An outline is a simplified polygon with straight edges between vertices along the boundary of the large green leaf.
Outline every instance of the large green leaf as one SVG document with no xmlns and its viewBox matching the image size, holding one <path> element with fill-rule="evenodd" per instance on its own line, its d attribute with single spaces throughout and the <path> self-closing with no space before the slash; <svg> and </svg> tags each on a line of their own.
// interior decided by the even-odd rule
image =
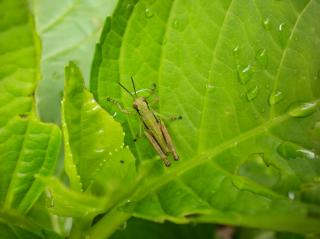
<svg viewBox="0 0 320 239">
<path fill-rule="evenodd" d="M 168 125 L 181 160 L 168 169 L 160 165 L 151 168 L 149 175 L 143 176 L 146 180 L 137 185 L 135 192 L 113 203 L 115 207 L 122 205 L 121 209 L 141 218 L 158 221 L 168 220 L 181 223 L 192 222 L 214 222 L 299 232 L 319 232 L 320 214 L 319 197 L 320 153 L 320 113 L 319 109 L 320 93 L 320 25 L 316 23 L 320 12 L 320 0 L 252 0 L 248 1 L 232 0 L 201 1 L 181 0 L 122 0 L 118 5 L 112 18 L 106 21 L 105 29 L 96 53 L 92 75 L 91 88 L 97 100 L 107 109 L 114 111 L 105 100 L 109 96 L 119 99 L 127 106 L 132 105 L 132 99 L 118 85 L 118 80 L 131 90 L 130 76 L 134 77 L 137 89 L 149 88 L 154 83 L 158 85 L 159 105 L 155 107 L 163 114 L 181 114 L 184 120 Z M 155 154 L 150 145 L 143 140 L 131 146 L 140 162 Z M 127 119 L 132 136 L 138 132 L 138 121 L 129 115 Z M 102 220 L 96 227 L 101 228 L 106 221 Z"/>
<path fill-rule="evenodd" d="M 53 3 L 51 0 L 30 0 L 32 3 L 38 32 L 42 43 L 41 66 L 42 81 L 40 83 L 36 94 L 38 99 L 37 105 L 41 118 L 47 121 L 60 123 L 60 101 L 63 90 L 64 76 L 64 68 L 70 60 L 77 61 L 83 71 L 84 75 L 85 81 L 88 82 L 94 46 L 99 36 L 105 17 L 112 13 L 116 0 L 80 0 L 66 0 Z"/>
<path fill-rule="evenodd" d="M 0 10 L 1 14 L 0 27 L 0 96 L 1 100 L 0 115 L 0 180 L 1 184 L 0 191 L 0 220 L 3 224 L 2 228 L 9 227 L 10 230 L 5 229 L 1 230 L 4 234 L 1 234 L 1 238 L 9 238 L 6 233 L 10 234 L 11 229 L 16 232 L 15 235 L 20 235 L 19 228 L 14 229 L 15 225 L 19 227 L 23 227 L 28 230 L 32 230 L 37 227 L 23 217 L 35 203 L 43 191 L 44 186 L 37 176 L 47 176 L 52 174 L 60 147 L 60 131 L 56 126 L 39 122 L 35 117 L 33 97 L 38 77 L 38 72 L 36 68 L 38 61 L 37 52 L 38 50 L 37 39 L 33 31 L 33 22 L 29 14 L 27 1 L 15 0 L 5 0 L 0 2 Z"/>
</svg>

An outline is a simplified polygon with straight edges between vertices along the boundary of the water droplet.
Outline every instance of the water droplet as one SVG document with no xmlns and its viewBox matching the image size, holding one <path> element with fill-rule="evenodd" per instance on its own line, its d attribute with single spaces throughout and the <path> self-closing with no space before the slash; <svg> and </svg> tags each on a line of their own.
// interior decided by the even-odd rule
<svg viewBox="0 0 320 239">
<path fill-rule="evenodd" d="M 253 72 L 252 71 L 252 67 L 250 63 L 249 65 L 248 65 L 244 68 L 243 69 L 239 69 L 241 67 L 238 67 L 238 74 L 240 81 L 243 84 L 245 84 L 252 79 Z"/>
<path fill-rule="evenodd" d="M 289 191 L 288 193 L 288 197 L 290 200 L 294 200 L 295 198 L 295 192 L 293 191 Z"/>
<path fill-rule="evenodd" d="M 301 147 L 289 142 L 285 142 L 278 145 L 277 150 L 278 154 L 284 158 L 290 160 L 290 159 L 301 158 L 312 160 L 314 160 L 318 158 L 316 154 L 312 151 Z"/>
<path fill-rule="evenodd" d="M 95 150 L 95 153 L 102 153 L 106 150 L 104 148 L 100 148 L 99 150 L 99 148 Z"/>
<path fill-rule="evenodd" d="M 269 31 L 271 27 L 270 24 L 270 19 L 268 16 L 267 18 L 263 20 L 263 25 L 264 29 L 268 31 L 268 29 Z"/>
<path fill-rule="evenodd" d="M 279 37 L 280 43 L 282 47 L 285 47 L 287 40 L 288 28 L 286 23 L 281 23 L 279 26 L 278 30 L 279 32 Z"/>
<path fill-rule="evenodd" d="M 298 149 L 297 152 L 298 153 L 302 155 L 304 155 L 305 158 L 313 160 L 317 158 L 317 155 L 312 151 L 304 149 Z"/>
<path fill-rule="evenodd" d="M 240 55 L 239 54 L 240 46 L 238 45 L 234 47 L 233 50 L 233 54 L 236 56 Z"/>
<path fill-rule="evenodd" d="M 131 3 L 127 4 L 127 10 L 131 11 L 133 8 L 133 4 L 129 4 Z"/>
<path fill-rule="evenodd" d="M 120 225 L 119 229 L 120 231 L 124 231 L 127 227 L 127 221 L 126 221 Z"/>
<path fill-rule="evenodd" d="M 246 94 L 248 102 L 249 101 L 251 101 L 257 97 L 259 91 L 259 87 L 257 86 L 256 86 L 248 91 L 247 92 Z"/>
<path fill-rule="evenodd" d="M 290 106 L 289 114 L 290 116 L 295 117 L 304 117 L 308 116 L 312 114 L 316 111 L 317 107 L 317 103 L 313 102 L 306 102 L 302 103 L 296 104 L 291 107 Z"/>
<path fill-rule="evenodd" d="M 127 200 L 119 209 L 124 212 L 132 213 L 134 210 L 136 206 L 136 202 L 132 202 L 131 200 Z"/>
<path fill-rule="evenodd" d="M 257 61 L 259 64 L 260 65 L 264 68 L 266 68 L 268 64 L 268 58 L 266 49 L 261 49 L 257 51 L 256 56 L 257 57 L 255 57 Z"/>
<path fill-rule="evenodd" d="M 280 178 L 280 173 L 278 169 L 268 162 L 269 161 L 265 158 L 265 154 L 262 152 L 257 153 L 249 154 L 247 158 L 243 158 L 245 159 L 241 163 L 237 169 L 237 174 L 247 177 L 263 185 L 270 186 L 275 185 L 278 181 Z"/>
<path fill-rule="evenodd" d="M 315 74 L 313 78 L 315 80 L 320 80 L 320 70 L 316 73 Z"/>
<path fill-rule="evenodd" d="M 177 19 L 173 21 L 172 25 L 174 29 L 179 29 L 180 25 L 178 20 Z"/>
<path fill-rule="evenodd" d="M 283 93 L 280 91 L 275 91 L 271 93 L 269 99 L 269 103 L 270 105 L 274 105 L 276 104 L 283 99 Z"/>
<path fill-rule="evenodd" d="M 145 11 L 145 16 L 148 18 L 154 17 L 152 16 L 154 15 L 151 9 L 150 8 L 146 8 Z"/>
<path fill-rule="evenodd" d="M 208 90 L 213 89 L 216 87 L 212 84 L 208 83 L 207 85 L 206 83 L 206 87 Z"/>
</svg>

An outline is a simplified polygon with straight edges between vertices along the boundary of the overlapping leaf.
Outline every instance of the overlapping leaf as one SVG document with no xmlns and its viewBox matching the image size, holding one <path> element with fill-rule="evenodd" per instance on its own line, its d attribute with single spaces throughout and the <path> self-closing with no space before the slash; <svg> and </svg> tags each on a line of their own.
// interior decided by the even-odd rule
<svg viewBox="0 0 320 239">
<path fill-rule="evenodd" d="M 66 160 L 65 165 L 66 171 L 70 179 L 72 188 L 81 191 L 95 191 L 99 195 L 104 195 L 108 190 L 119 189 L 123 184 L 130 185 L 135 177 L 135 164 L 134 159 L 129 150 L 128 147 L 124 147 L 124 135 L 121 125 L 112 118 L 93 98 L 92 94 L 85 89 L 83 83 L 83 79 L 79 70 L 72 62 L 66 69 L 66 84 L 63 105 L 63 127 L 65 139 Z"/>
<path fill-rule="evenodd" d="M 66 216 L 70 216 L 84 220 L 90 220 L 99 213 L 103 213 L 113 205 L 112 202 L 123 194 L 126 193 L 135 182 L 136 171 L 134 159 L 130 152 L 128 147 L 124 147 L 123 139 L 124 135 L 120 124 L 113 119 L 108 113 L 97 104 L 93 98 L 92 94 L 85 89 L 83 79 L 79 69 L 74 63 L 70 63 L 66 69 L 66 81 L 63 101 L 62 106 L 63 120 L 62 125 L 64 134 L 65 152 L 65 169 L 70 181 L 70 185 L 71 191 L 55 178 L 44 178 L 49 190 L 49 206 L 54 214 Z"/>
<path fill-rule="evenodd" d="M 0 196 L 1 205 L 7 209 L 14 208 L 24 213 L 30 208 L 42 191 L 41 183 L 35 178 L 35 174 L 48 175 L 53 171 L 59 147 L 60 140 L 58 128 L 52 125 L 42 124 L 35 119 L 33 109 L 33 94 L 35 89 L 37 78 L 37 72 L 35 68 L 37 64 L 36 47 L 32 31 L 32 26 L 28 17 L 28 10 L 27 3 L 23 1 L 3 1 L 0 6 L 4 17 L 1 21 L 1 70 L 0 92 L 2 103 L 0 111 L 1 118 L 0 129 L 0 136 L 1 144 L 0 148 L 1 170 L 1 191 Z"/>
<path fill-rule="evenodd" d="M 128 107 L 132 103 L 129 96 L 122 94 L 116 82 L 120 81 L 130 89 L 130 76 L 134 76 L 138 89 L 148 88 L 154 83 L 158 84 L 159 110 L 162 114 L 182 114 L 183 120 L 170 125 L 170 131 L 182 160 L 176 163 L 169 169 L 151 172 L 144 183 L 138 185 L 135 193 L 127 196 L 128 203 L 122 209 L 142 218 L 159 221 L 168 220 L 181 223 L 193 221 L 225 223 L 299 232 L 319 232 L 319 202 L 317 198 L 320 171 L 319 154 L 319 125 L 320 117 L 319 106 L 320 26 L 314 22 L 320 11 L 320 0 L 267 1 L 263 0 L 240 1 L 236 0 L 210 1 L 167 0 L 163 1 L 139 0 L 122 0 L 119 4 L 112 18 L 107 20 L 104 33 L 97 49 L 91 87 L 95 96 L 104 107 L 111 109 L 103 99 L 111 96 L 119 99 Z M 140 162 L 154 152 L 149 145 L 139 142 L 134 149 Z M 128 121 L 132 135 L 136 135 L 138 123 L 129 116 Z M 123 205 L 124 201 L 115 204 Z"/>
<path fill-rule="evenodd" d="M 0 96 L 1 100 L 0 113 L 0 179 L 1 183 L 0 192 L 0 202 L 1 208 L 0 213 L 2 232 L 1 237 L 8 238 L 24 234 L 28 237 L 34 233 L 24 231 L 37 229 L 36 235 L 42 238 L 45 236 L 40 233 L 40 229 L 23 217 L 35 203 L 43 191 L 43 185 L 37 177 L 37 175 L 47 176 L 53 173 L 55 164 L 60 147 L 60 132 L 58 128 L 52 125 L 40 123 L 35 117 L 33 97 L 38 77 L 37 67 L 37 40 L 33 33 L 33 29 L 32 20 L 29 15 L 27 1 L 17 1 L 5 0 L 0 3 L 1 18 L 0 23 Z"/>
<path fill-rule="evenodd" d="M 39 85 L 36 96 L 38 100 L 37 103 L 41 118 L 46 121 L 60 123 L 60 101 L 62 96 L 64 79 L 64 68 L 70 60 L 77 61 L 83 72 L 85 81 L 88 82 L 94 46 L 100 33 L 105 17 L 112 13 L 116 0 L 97 0 L 93 1 L 89 0 L 71 0 L 61 1 L 54 4 L 51 0 L 31 0 L 36 21 L 37 31 L 40 37 L 42 46 L 41 59 L 41 68 L 42 80 Z"/>
</svg>

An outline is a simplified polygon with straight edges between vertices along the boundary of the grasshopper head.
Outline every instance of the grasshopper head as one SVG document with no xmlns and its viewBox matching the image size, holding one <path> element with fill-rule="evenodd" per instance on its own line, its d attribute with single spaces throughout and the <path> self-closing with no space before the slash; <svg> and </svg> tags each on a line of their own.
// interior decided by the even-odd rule
<svg viewBox="0 0 320 239">
<path fill-rule="evenodd" d="M 133 103 L 133 108 L 137 110 L 142 107 L 142 105 L 146 104 L 146 101 L 144 97 L 138 97 L 140 98 L 136 98 Z"/>
</svg>

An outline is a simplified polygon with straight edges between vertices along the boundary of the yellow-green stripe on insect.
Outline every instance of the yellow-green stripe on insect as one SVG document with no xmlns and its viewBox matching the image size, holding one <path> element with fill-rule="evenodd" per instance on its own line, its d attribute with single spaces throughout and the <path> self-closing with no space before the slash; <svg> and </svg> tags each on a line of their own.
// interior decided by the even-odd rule
<svg viewBox="0 0 320 239">
<path fill-rule="evenodd" d="M 150 108 L 148 103 L 145 97 L 138 97 L 134 82 L 131 76 L 131 80 L 134 91 L 134 95 L 125 87 L 120 83 L 119 84 L 124 90 L 132 96 L 134 101 L 132 106 L 137 113 L 143 125 L 144 129 L 144 133 L 150 143 L 157 152 L 167 168 L 171 164 L 168 157 L 171 153 L 175 161 L 179 160 L 179 155 L 178 155 L 174 146 L 170 135 L 165 125 L 162 120 L 158 117 L 156 115 Z M 109 98 L 107 100 L 112 102 L 120 106 L 122 106 L 119 103 Z M 182 117 L 176 117 L 179 119 Z"/>
</svg>

